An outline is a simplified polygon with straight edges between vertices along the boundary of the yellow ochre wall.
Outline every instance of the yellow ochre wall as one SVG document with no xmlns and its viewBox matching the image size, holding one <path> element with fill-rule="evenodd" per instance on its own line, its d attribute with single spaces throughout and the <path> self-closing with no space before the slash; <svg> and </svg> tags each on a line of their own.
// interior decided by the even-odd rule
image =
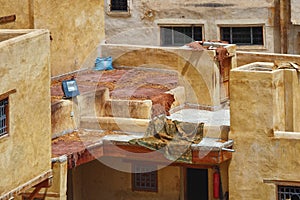
<svg viewBox="0 0 300 200">
<path fill-rule="evenodd" d="M 48 29 L 51 33 L 51 75 L 53 76 L 65 73 L 87 67 L 91 67 L 97 54 L 97 47 L 104 38 L 104 19 L 103 0 L 89 0 L 85 1 L 75 0 L 64 1 L 54 0 L 50 1 L 46 0 L 34 0 L 22 1 L 24 0 L 12 1 L 0 0 L 0 16 L 5 16 L 15 14 L 17 18 L 15 22 L 0 25 L 0 29 L 7 28 L 11 28 L 16 29 L 23 28 Z"/>
<path fill-rule="evenodd" d="M 9 96 L 9 136 L 0 139 L 0 196 L 7 193 L 24 184 L 52 170 L 51 169 L 51 126 L 50 95 L 50 61 L 50 54 L 49 32 L 46 30 L 22 31 L 24 30 L 0 30 L 0 35 L 23 35 L 0 42 L 0 95 L 14 89 L 17 91 Z"/>
<path fill-rule="evenodd" d="M 87 163 L 76 168 L 72 170 L 73 186 L 73 200 L 80 200 L 84 199 L 95 200 L 102 199 L 104 200 L 109 199 L 138 200 L 142 199 L 146 200 L 155 199 L 180 199 L 180 167 L 167 167 L 162 169 L 158 171 L 158 192 L 146 192 L 132 191 L 131 184 L 131 174 L 113 169 L 103 164 L 98 160 L 94 160 L 94 161 Z M 121 165 L 128 165 L 130 168 L 130 163 L 125 162 Z"/>
<path fill-rule="evenodd" d="M 231 200 L 250 199 L 262 199 L 271 200 L 276 199 L 277 192 L 276 186 L 284 183 L 292 185 L 300 182 L 300 175 L 299 171 L 300 161 L 299 157 L 300 151 L 300 141 L 298 109 L 295 104 L 299 98 L 299 82 L 296 70 L 291 69 L 287 70 L 275 70 L 271 71 L 249 70 L 244 66 L 231 71 L 230 90 L 231 98 L 230 102 L 231 122 L 231 129 L 230 136 L 234 141 L 234 148 L 236 151 L 233 156 L 229 169 L 229 192 Z M 293 137 L 288 137 L 284 136 L 288 130 Z M 261 64 L 253 64 L 259 66 Z"/>
</svg>

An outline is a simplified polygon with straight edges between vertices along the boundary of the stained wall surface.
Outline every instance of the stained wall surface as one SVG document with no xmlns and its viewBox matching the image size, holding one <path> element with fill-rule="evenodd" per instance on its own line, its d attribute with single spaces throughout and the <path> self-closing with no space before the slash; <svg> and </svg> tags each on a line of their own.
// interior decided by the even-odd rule
<svg viewBox="0 0 300 200">
<path fill-rule="evenodd" d="M 51 170 L 51 122 L 50 99 L 50 51 L 49 32 L 45 30 L 26 31 L 20 30 L 1 30 L 0 34 L 24 34 L 19 36 L 0 42 L 0 94 L 16 89 L 16 92 L 9 95 L 9 135 L 0 139 L 0 196 L 8 192 L 23 184 L 27 183 Z"/>
<path fill-rule="evenodd" d="M 0 0 L 0 6 L 1 4 L 0 11 L 0 17 L 8 16 L 12 15 L 16 15 L 16 21 L 10 23 L 0 24 L 0 29 L 15 29 L 19 28 L 26 29 L 33 28 L 32 25 L 32 19 L 33 13 L 32 11 L 33 1 L 31 0 L 26 1 L 22 0 L 17 0 L 9 2 L 9 1 L 4 0 Z"/>
<path fill-rule="evenodd" d="M 300 18 L 298 14 L 300 11 L 300 6 L 298 1 L 296 0 L 291 0 L 291 20 L 293 24 L 300 25 Z"/>
<path fill-rule="evenodd" d="M 269 70 L 260 68 L 260 64 L 254 64 L 259 68 L 251 70 L 244 66 L 231 71 L 230 89 L 231 95 L 230 107 L 231 117 L 231 129 L 230 136 L 234 141 L 234 148 L 236 151 L 233 156 L 229 169 L 229 189 L 230 199 L 277 199 L 277 186 L 284 183 L 292 185 L 300 182 L 300 174 L 297 172 L 300 165 L 299 155 L 300 151 L 300 139 L 295 139 L 299 132 L 298 127 L 299 121 L 295 117 L 299 112 L 293 101 L 298 98 L 299 82 L 296 70 L 291 69 L 281 70 Z M 278 131 L 290 131 L 295 137 L 291 138 L 276 136 Z M 271 62 L 271 69 L 273 64 Z"/>
<path fill-rule="evenodd" d="M 130 15 L 122 16 L 107 12 L 105 16 L 106 21 L 105 25 L 106 33 L 106 38 L 109 43 L 135 44 L 152 45 L 160 45 L 160 26 L 168 25 L 169 26 L 184 25 L 188 26 L 195 25 L 201 25 L 203 29 L 204 40 L 220 40 L 220 27 L 225 26 L 263 26 L 265 38 L 264 36 L 264 46 L 238 46 L 238 49 L 250 51 L 273 52 L 280 52 L 280 29 L 279 22 L 280 8 L 279 0 L 257 0 L 251 1 L 243 0 L 239 1 L 233 0 L 214 1 L 208 0 L 198 0 L 194 1 L 188 0 L 175 0 L 159 1 L 148 0 L 136 1 L 130 0 Z M 297 46 L 295 38 L 299 31 L 299 27 L 295 26 L 289 26 L 288 29 L 290 38 L 289 49 L 289 53 L 299 53 L 300 49 Z M 106 0 L 105 10 L 109 10 L 109 4 L 110 0 Z"/>
<path fill-rule="evenodd" d="M 50 30 L 52 39 L 51 44 L 51 59 L 52 75 L 56 75 L 76 70 L 81 68 L 90 67 L 90 64 L 93 64 L 97 51 L 97 47 L 104 38 L 104 18 L 103 1 L 95 0 L 82 1 L 78 0 L 67 1 L 53 0 L 55 1 L 41 0 L 36 0 L 34 3 L 34 20 L 35 28 L 42 28 Z"/>
<path fill-rule="evenodd" d="M 104 9 L 103 11 L 104 2 L 96 0 L 80 1 L 61 1 L 57 0 L 51 1 L 44 0 L 12 1 L 0 0 L 1 7 L 0 10 L 0 16 L 4 16 L 14 14 L 16 15 L 16 21 L 11 23 L 1 24 L 0 28 L 10 28 L 14 29 L 21 28 L 25 28 L 48 29 L 51 34 L 51 72 L 52 76 L 62 74 L 92 65 L 97 54 L 97 47 L 104 38 Z"/>
</svg>

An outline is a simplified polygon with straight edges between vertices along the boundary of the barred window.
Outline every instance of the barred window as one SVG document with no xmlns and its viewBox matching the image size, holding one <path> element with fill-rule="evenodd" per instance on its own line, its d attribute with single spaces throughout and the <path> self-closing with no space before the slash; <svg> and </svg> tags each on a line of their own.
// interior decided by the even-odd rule
<svg viewBox="0 0 300 200">
<path fill-rule="evenodd" d="M 0 137 L 5 135 L 8 134 L 8 116 L 9 118 L 8 113 L 9 115 L 8 108 L 8 98 L 6 98 L 0 101 Z"/>
<path fill-rule="evenodd" d="M 278 200 L 300 200 L 300 187 L 290 186 L 278 186 Z"/>
<path fill-rule="evenodd" d="M 220 28 L 221 34 L 221 40 L 226 41 L 227 41 L 231 44 L 244 45 L 263 45 L 263 28 L 262 26 L 259 26 L 255 27 L 222 27 Z"/>
<path fill-rule="evenodd" d="M 157 174 L 157 170 L 156 166 L 150 165 L 133 164 L 134 169 L 132 176 L 132 183 L 133 191 L 145 191 L 156 192 L 158 191 Z"/>
<path fill-rule="evenodd" d="M 182 46 L 193 41 L 201 41 L 202 39 L 202 27 L 200 26 L 174 27 L 176 26 L 162 26 L 161 29 L 161 45 L 164 46 Z"/>
<path fill-rule="evenodd" d="M 128 12 L 128 0 L 111 0 L 110 9 L 111 11 L 115 11 Z"/>
</svg>

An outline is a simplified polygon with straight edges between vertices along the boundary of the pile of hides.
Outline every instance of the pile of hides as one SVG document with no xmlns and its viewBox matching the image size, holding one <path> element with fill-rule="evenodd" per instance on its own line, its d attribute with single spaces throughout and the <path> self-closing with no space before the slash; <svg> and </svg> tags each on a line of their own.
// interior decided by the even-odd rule
<svg viewBox="0 0 300 200">
<path fill-rule="evenodd" d="M 134 139 L 130 141 L 131 144 L 138 145 L 145 147 L 149 149 L 161 152 L 168 159 L 172 161 L 183 162 L 188 163 L 192 163 L 192 154 L 191 145 L 199 143 L 203 137 L 203 131 L 204 123 L 197 123 L 183 122 L 175 120 L 168 119 L 165 115 L 161 115 L 151 120 L 146 132 L 145 137 L 138 139 Z"/>
</svg>

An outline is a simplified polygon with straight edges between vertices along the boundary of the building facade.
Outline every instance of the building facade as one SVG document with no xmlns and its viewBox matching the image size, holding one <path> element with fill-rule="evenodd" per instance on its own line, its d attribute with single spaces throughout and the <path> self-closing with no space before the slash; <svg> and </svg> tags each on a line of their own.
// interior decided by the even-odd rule
<svg viewBox="0 0 300 200">
<path fill-rule="evenodd" d="M 53 76 L 88 67 L 94 62 L 94 58 L 97 53 L 97 49 L 104 37 L 104 18 L 103 1 L 92 0 L 86 1 L 48 1 L 44 0 L 26 1 L 27 2 L 19 1 L 10 2 L 3 0 L 1 0 L 0 17 L 3 17 L 0 21 L 0 29 L 47 29 L 50 31 L 51 39 L 51 75 Z"/>
<path fill-rule="evenodd" d="M 298 11 L 299 13 L 299 7 L 295 0 L 263 0 L 251 1 L 243 0 L 238 2 L 234 0 L 228 1 L 190 1 L 174 0 L 160 2 L 149 0 L 134 1 L 130 0 L 105 0 L 105 7 L 106 12 L 105 19 L 105 25 L 106 39 L 108 43 L 136 44 L 160 46 L 180 46 L 195 40 L 222 40 L 237 44 L 237 50 L 296 54 L 300 52 L 299 39 L 299 32 L 300 32 Z"/>
<path fill-rule="evenodd" d="M 283 200 L 300 198 L 300 179 L 298 171 L 300 165 L 299 160 L 299 147 L 300 143 L 299 124 L 299 107 L 297 104 L 299 97 L 299 71 L 292 67 L 289 62 L 292 58 L 286 58 L 281 55 L 273 55 L 273 59 L 282 60 L 279 62 L 256 62 L 242 66 L 231 71 L 230 89 L 231 95 L 231 102 L 230 109 L 231 113 L 230 126 L 231 129 L 230 136 L 235 142 L 234 147 L 236 151 L 230 164 L 229 171 L 229 187 L 230 199 L 274 199 Z M 294 57 L 294 59 L 299 59 L 299 57 Z"/>
<path fill-rule="evenodd" d="M 10 199 L 15 197 L 22 192 L 32 187 L 40 189 L 43 187 L 50 187 L 49 181 L 52 177 L 51 162 L 51 128 L 50 93 L 49 89 L 50 77 L 50 49 L 49 32 L 46 30 L 0 30 L 0 69 L 1 73 L 0 86 L 0 154 L 0 174 L 1 178 L 0 183 L 0 199 Z"/>
</svg>

